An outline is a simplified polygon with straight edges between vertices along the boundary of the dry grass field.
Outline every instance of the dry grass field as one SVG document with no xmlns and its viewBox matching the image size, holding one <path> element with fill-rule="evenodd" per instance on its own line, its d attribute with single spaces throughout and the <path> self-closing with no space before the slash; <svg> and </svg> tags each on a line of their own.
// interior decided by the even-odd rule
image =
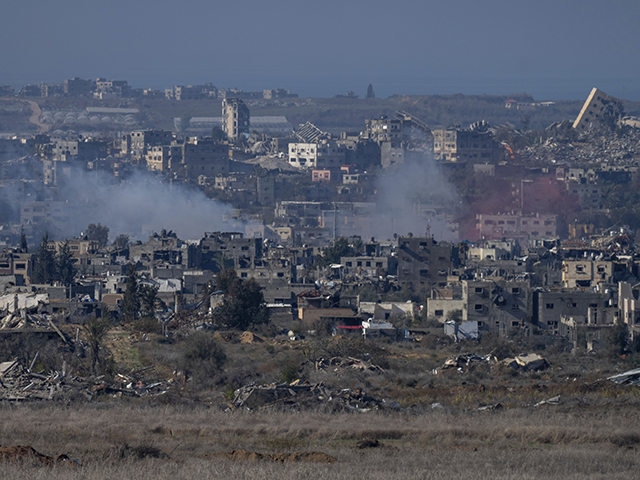
<svg viewBox="0 0 640 480">
<path fill-rule="evenodd" d="M 31 445 L 39 452 L 52 456 L 64 453 L 80 462 L 79 467 L 66 464 L 44 466 L 28 461 L 1 464 L 0 478 L 23 479 L 117 479 L 267 478 L 348 478 L 393 479 L 432 478 L 442 479 L 465 478 L 522 479 L 561 478 L 565 479 L 636 478 L 640 463 L 640 418 L 635 407 L 618 408 L 614 405 L 571 409 L 560 406 L 480 412 L 433 410 L 419 414 L 370 412 L 358 414 L 282 413 L 277 412 L 241 413 L 198 407 L 153 406 L 109 402 L 73 406 L 34 404 L 0 406 L 0 446 Z M 210 455 L 240 449 L 263 453 L 322 452 L 336 458 L 334 463 L 235 461 Z M 363 439 L 376 447 L 361 448 Z"/>
</svg>

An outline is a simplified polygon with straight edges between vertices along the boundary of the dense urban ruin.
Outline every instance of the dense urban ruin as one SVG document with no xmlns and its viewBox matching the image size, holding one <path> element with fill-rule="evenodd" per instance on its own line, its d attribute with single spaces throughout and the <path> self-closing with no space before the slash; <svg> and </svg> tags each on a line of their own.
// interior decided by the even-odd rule
<svg viewBox="0 0 640 480">
<path fill-rule="evenodd" d="M 125 81 L 70 79 L 61 84 L 0 88 L 1 129 L 15 131 L 0 138 L 1 179 L 0 332 L 0 398 L 9 401 L 175 396 L 196 392 L 223 408 L 329 408 L 347 410 L 407 408 L 407 384 L 393 394 L 386 384 L 414 374 L 433 389 L 419 392 L 419 406 L 446 397 L 439 383 L 456 371 L 473 384 L 513 372 L 522 378 L 590 359 L 589 376 L 631 366 L 640 349 L 640 260 L 634 240 L 640 221 L 637 205 L 640 152 L 639 107 L 594 88 L 585 102 L 536 102 L 528 96 L 468 99 L 483 104 L 499 124 L 478 117 L 466 124 L 440 124 L 420 107 L 438 101 L 464 119 L 469 115 L 455 97 L 376 99 L 371 85 L 362 100 L 352 92 L 324 101 L 349 109 L 366 106 L 364 121 L 300 113 L 322 105 L 282 89 L 249 92 L 206 85 L 170 87 L 163 92 L 132 87 Z M 255 369 L 243 364 L 237 345 L 256 350 Z M 417 364 L 399 366 L 398 357 L 421 350 Z M 566 365 L 557 365 L 558 355 L 572 353 Z M 621 384 L 632 384 L 637 376 L 631 372 Z M 335 128 L 341 121 L 353 130 Z"/>
</svg>

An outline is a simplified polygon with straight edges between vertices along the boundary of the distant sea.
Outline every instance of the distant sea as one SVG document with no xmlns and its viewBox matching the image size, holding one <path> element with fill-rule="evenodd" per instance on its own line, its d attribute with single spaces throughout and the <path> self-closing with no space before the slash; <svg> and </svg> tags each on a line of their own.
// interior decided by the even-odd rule
<svg viewBox="0 0 640 480">
<path fill-rule="evenodd" d="M 194 85 L 209 82 L 220 88 L 237 88 L 247 91 L 257 91 L 274 88 L 288 89 L 302 97 L 321 97 L 328 98 L 351 91 L 362 98 L 366 95 L 367 87 L 371 82 L 377 98 L 386 98 L 392 95 L 447 95 L 454 94 L 477 95 L 505 95 L 527 93 L 537 101 L 552 100 L 584 100 L 594 86 L 611 95 L 625 100 L 640 101 L 640 78 L 619 78 L 595 77 L 591 78 L 513 77 L 496 76 L 491 78 L 462 75 L 458 76 L 420 75 L 398 75 L 391 72 L 348 72 L 326 73 L 320 75 L 252 72 L 248 73 L 194 73 L 190 75 L 183 72 L 160 72 L 143 69 L 131 72 L 122 70 L 119 74 L 102 74 L 111 78 L 127 80 L 133 88 L 154 88 L 162 90 L 175 85 Z M 63 78 L 52 79 L 20 77 L 5 73 L 0 79 L 0 83 L 12 84 L 17 90 L 23 85 L 29 83 L 62 83 Z M 86 74 L 81 78 L 90 78 Z"/>
</svg>

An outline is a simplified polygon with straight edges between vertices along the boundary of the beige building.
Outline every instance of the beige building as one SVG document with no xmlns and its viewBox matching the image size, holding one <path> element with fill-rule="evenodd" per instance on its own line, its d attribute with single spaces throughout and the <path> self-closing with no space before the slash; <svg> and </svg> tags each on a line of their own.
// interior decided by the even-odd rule
<svg viewBox="0 0 640 480">
<path fill-rule="evenodd" d="M 486 124 L 480 123 L 479 125 L 475 125 L 468 129 L 453 128 L 439 129 L 433 129 L 434 147 L 434 155 L 436 159 L 442 160 L 447 162 L 464 163 L 470 162 L 474 163 L 495 161 L 499 159 L 501 151 L 497 143 L 490 132 L 486 130 Z"/>
<path fill-rule="evenodd" d="M 166 172 L 170 171 L 182 162 L 182 145 L 163 145 L 161 146 L 153 146 L 148 149 L 145 159 L 146 159 L 147 168 L 152 171 Z"/>
<path fill-rule="evenodd" d="M 301 169 L 339 169 L 345 162 L 345 147 L 336 143 L 335 141 L 327 139 L 323 139 L 313 143 L 289 143 L 289 162 L 291 166 Z"/>
<path fill-rule="evenodd" d="M 621 100 L 617 99 L 594 87 L 583 106 L 579 114 L 573 124 L 573 128 L 582 131 L 589 130 L 600 124 L 608 118 L 612 119 L 617 122 L 623 111 Z"/>
<path fill-rule="evenodd" d="M 383 116 L 378 119 L 369 119 L 365 120 L 366 129 L 363 135 L 364 138 L 380 143 L 385 142 L 401 142 L 403 133 L 402 128 L 403 124 L 401 120 L 394 119 L 390 119 L 386 116 Z"/>
<path fill-rule="evenodd" d="M 606 283 L 610 283 L 613 275 L 614 265 L 612 261 L 567 260 L 563 260 L 562 267 L 562 280 L 564 288 L 591 288 L 602 282 Z"/>
<path fill-rule="evenodd" d="M 500 239 L 504 237 L 525 240 L 534 240 L 551 239 L 557 237 L 557 225 L 556 216 L 551 214 L 539 214 L 527 216 L 515 213 L 511 214 L 476 214 L 476 228 L 479 238 L 492 239 Z"/>
</svg>

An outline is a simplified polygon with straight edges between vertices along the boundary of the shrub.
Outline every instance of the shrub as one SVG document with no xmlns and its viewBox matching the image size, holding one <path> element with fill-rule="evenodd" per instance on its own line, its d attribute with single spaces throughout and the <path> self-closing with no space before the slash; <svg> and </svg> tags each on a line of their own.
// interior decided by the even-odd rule
<svg viewBox="0 0 640 480">
<path fill-rule="evenodd" d="M 179 366 L 185 373 L 191 377 L 197 388 L 203 388 L 210 385 L 214 379 L 215 375 L 220 372 L 227 358 L 225 352 L 215 339 L 208 332 L 197 332 L 184 341 L 184 349 L 180 357 Z"/>
</svg>

